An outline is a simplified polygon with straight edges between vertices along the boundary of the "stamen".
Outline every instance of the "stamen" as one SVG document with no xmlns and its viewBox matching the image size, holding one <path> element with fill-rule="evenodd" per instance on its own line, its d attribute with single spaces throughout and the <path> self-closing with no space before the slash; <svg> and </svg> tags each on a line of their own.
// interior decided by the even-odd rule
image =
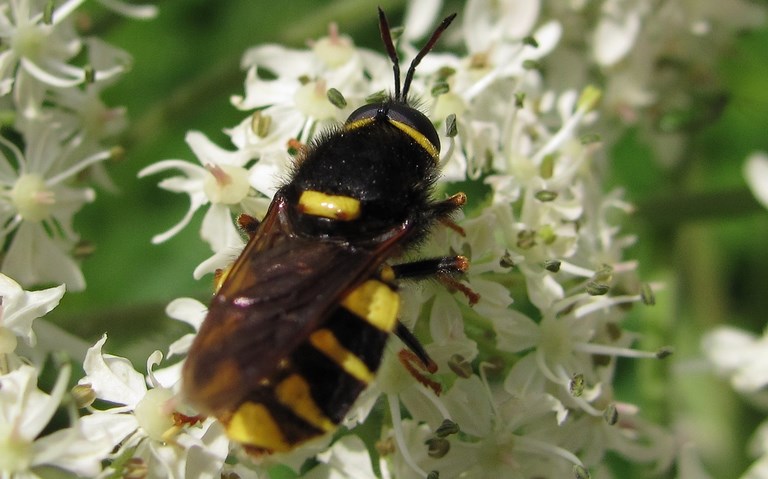
<svg viewBox="0 0 768 479">
<path fill-rule="evenodd" d="M 448 419 L 444 419 L 443 423 L 435 430 L 435 435 L 438 437 L 446 437 L 450 435 L 456 434 L 460 432 L 460 428 L 458 424 Z"/>
<path fill-rule="evenodd" d="M 583 105 L 580 103 L 574 114 L 564 122 L 560 129 L 543 145 L 541 149 L 532 156 L 531 161 L 535 164 L 539 164 L 544 158 L 552 153 L 556 152 L 565 141 L 572 136 L 584 117 L 590 110 L 594 106 L 595 98 L 599 98 L 598 92 L 589 90 L 582 93 L 587 95 Z"/>
<path fill-rule="evenodd" d="M 417 465 L 410 453 L 409 449 L 406 444 L 402 428 L 402 420 L 397 396 L 393 394 L 386 394 L 387 398 L 391 417 L 392 417 L 393 429 L 395 435 L 395 439 L 399 450 L 406 464 L 421 477 L 427 477 L 427 473 Z"/>
<path fill-rule="evenodd" d="M 427 456 L 438 459 L 444 457 L 450 450 L 450 443 L 447 439 L 443 438 L 436 437 L 428 439 L 425 443 L 428 447 Z"/>
<path fill-rule="evenodd" d="M 584 317 L 596 311 L 607 308 L 613 307 L 622 304 L 638 302 L 642 299 L 640 295 L 624 295 L 620 296 L 608 296 L 598 297 L 592 296 L 593 300 L 586 304 L 577 307 L 574 311 L 574 317 L 579 318 Z"/>
<path fill-rule="evenodd" d="M 546 378 L 556 384 L 567 386 L 569 380 L 567 378 L 564 380 L 556 375 L 550 369 L 546 362 L 545 354 L 542 348 L 537 348 L 535 353 L 535 357 L 537 365 Z"/>
<path fill-rule="evenodd" d="M 552 455 L 563 459 L 577 466 L 584 468 L 584 466 L 580 459 L 572 453 L 560 447 L 535 439 L 530 436 L 516 436 L 516 447 L 521 451 L 527 451 L 535 454 L 546 455 Z"/>
<path fill-rule="evenodd" d="M 430 394 L 431 389 L 421 388 L 416 389 L 431 402 L 440 413 L 443 416 L 444 420 L 451 420 L 451 416 L 449 411 L 447 409 L 439 400 L 434 394 Z"/>
<path fill-rule="evenodd" d="M 619 414 L 616 406 L 613 402 L 606 407 L 603 414 L 603 417 L 608 425 L 614 425 L 618 422 Z"/>
<path fill-rule="evenodd" d="M 481 381 L 484 387 L 487 399 L 490 405 L 493 412 L 493 417 L 499 417 L 499 412 L 496 403 L 493 399 L 493 395 L 487 378 L 487 371 L 496 369 L 491 363 L 484 362 L 479 365 L 479 373 Z"/>
<path fill-rule="evenodd" d="M 641 359 L 658 359 L 658 352 L 643 351 L 627 348 L 591 343 L 578 343 L 573 345 L 573 350 L 590 354 L 601 355 L 609 355 L 609 356 Z"/>
</svg>

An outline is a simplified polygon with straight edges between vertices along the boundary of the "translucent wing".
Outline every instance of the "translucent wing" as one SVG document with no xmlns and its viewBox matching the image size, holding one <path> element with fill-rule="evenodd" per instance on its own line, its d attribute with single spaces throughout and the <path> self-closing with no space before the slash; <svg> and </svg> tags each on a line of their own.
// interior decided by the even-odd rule
<svg viewBox="0 0 768 479">
<path fill-rule="evenodd" d="M 285 358 L 328 318 L 342 296 L 373 274 L 385 258 L 396 237 L 374 250 L 351 248 L 347 244 L 302 237 L 292 234 L 285 212 L 286 204 L 277 201 L 230 271 L 224 283 L 213 299 L 206 319 L 190 351 L 184 371 L 184 388 L 186 396 L 204 412 L 219 413 L 232 409 L 252 390 L 270 380 Z"/>
</svg>

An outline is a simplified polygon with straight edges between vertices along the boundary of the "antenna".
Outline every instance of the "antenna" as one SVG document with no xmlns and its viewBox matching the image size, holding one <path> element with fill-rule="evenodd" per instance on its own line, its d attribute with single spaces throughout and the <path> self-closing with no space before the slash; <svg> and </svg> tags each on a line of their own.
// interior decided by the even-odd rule
<svg viewBox="0 0 768 479">
<path fill-rule="evenodd" d="M 399 58 L 396 51 L 387 19 L 382 9 L 379 6 L 379 24 L 382 38 L 388 55 L 393 64 L 393 68 L 395 84 L 395 99 L 402 102 L 407 103 L 407 96 L 416 68 L 427 53 L 432 49 L 441 35 L 449 26 L 456 16 L 456 12 L 443 19 L 439 26 L 437 27 L 428 41 L 418 53 L 411 63 L 407 72 L 401 94 L 400 71 Z"/>
</svg>

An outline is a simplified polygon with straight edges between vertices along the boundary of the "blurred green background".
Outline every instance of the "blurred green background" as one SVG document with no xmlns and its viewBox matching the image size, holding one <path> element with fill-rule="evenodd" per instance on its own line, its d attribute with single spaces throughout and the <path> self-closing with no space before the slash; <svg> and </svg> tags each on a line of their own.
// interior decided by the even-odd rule
<svg viewBox="0 0 768 479">
<path fill-rule="evenodd" d="M 294 1 L 290 2 L 162 0 L 158 19 L 136 22 L 109 13 L 97 4 L 88 6 L 82 19 L 92 33 L 132 53 L 134 68 L 105 94 L 108 105 L 126 105 L 132 125 L 120 141 L 127 148 L 125 160 L 109 167 L 118 193 L 100 192 L 97 201 L 76 216 L 76 229 L 96 246 L 95 253 L 82 264 L 88 285 L 84 293 L 67 294 L 48 319 L 92 343 L 104 332 L 111 334 L 106 350 L 129 357 L 140 370 L 147 355 L 188 330 L 165 316 L 164 308 L 174 297 L 191 296 L 206 302 L 212 290 L 211 276 L 195 282 L 191 270 L 210 253 L 198 236 L 202 211 L 185 231 L 162 245 L 152 245 L 149 238 L 178 222 L 188 205 L 187 198 L 162 191 L 156 187 L 163 174 L 137 180 L 138 170 L 161 159 L 178 158 L 196 161 L 183 139 L 188 130 L 201 130 L 221 146 L 230 147 L 221 129 L 236 125 L 244 115 L 229 104 L 229 95 L 242 93 L 244 74 L 239 68 L 239 57 L 247 47 L 270 41 L 301 48 L 307 39 L 321 36 L 333 20 L 360 45 L 380 49 L 374 7 L 381 4 L 396 26 L 402 18 L 404 1 Z M 646 416 L 671 428 L 696 433 L 713 478 L 738 478 L 750 462 L 745 452 L 748 435 L 765 416 L 734 395 L 725 381 L 712 378 L 701 359 L 699 339 L 706 330 L 725 322 L 761 333 L 768 310 L 768 213 L 753 200 L 742 177 L 742 163 L 750 151 L 768 148 L 768 28 L 735 37 L 733 47 L 718 63 L 717 72 L 724 87 L 716 101 L 703 100 L 701 111 L 685 112 L 684 130 L 690 133 L 685 160 L 675 168 L 660 168 L 643 137 L 631 129 L 608 151 L 612 167 L 605 187 L 624 187 L 627 198 L 637 206 L 637 213 L 625 221 L 625 229 L 638 235 L 640 241 L 627 255 L 640 261 L 643 280 L 667 283 L 655 306 L 632 313 L 630 326 L 645 336 L 642 346 L 653 350 L 661 344 L 673 344 L 677 354 L 665 362 L 621 362 L 617 397 L 640 403 Z M 625 477 L 647 477 L 648 470 L 628 468 Z"/>
</svg>

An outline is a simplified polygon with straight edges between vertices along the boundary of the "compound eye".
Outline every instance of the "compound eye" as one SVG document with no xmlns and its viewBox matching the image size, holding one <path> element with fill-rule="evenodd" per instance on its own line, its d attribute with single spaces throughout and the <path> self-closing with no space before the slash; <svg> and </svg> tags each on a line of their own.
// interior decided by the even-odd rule
<svg viewBox="0 0 768 479">
<path fill-rule="evenodd" d="M 389 119 L 406 124 L 420 133 L 440 152 L 440 143 L 438 135 L 432 123 L 426 115 L 404 103 L 394 103 L 390 105 L 387 115 Z"/>
<path fill-rule="evenodd" d="M 360 107 L 350 114 L 346 121 L 346 124 L 350 124 L 357 121 L 376 117 L 378 112 L 381 108 L 381 104 L 377 103 L 373 103 L 371 104 L 367 104 Z"/>
</svg>

